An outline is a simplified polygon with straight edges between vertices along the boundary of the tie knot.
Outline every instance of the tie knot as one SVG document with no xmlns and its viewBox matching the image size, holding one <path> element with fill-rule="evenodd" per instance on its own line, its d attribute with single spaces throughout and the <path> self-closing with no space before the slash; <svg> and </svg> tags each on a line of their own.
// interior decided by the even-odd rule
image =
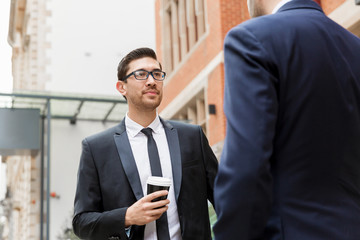
<svg viewBox="0 0 360 240">
<path fill-rule="evenodd" d="M 151 137 L 152 135 L 152 129 L 150 128 L 144 128 L 140 131 L 143 133 L 148 137 Z"/>
</svg>

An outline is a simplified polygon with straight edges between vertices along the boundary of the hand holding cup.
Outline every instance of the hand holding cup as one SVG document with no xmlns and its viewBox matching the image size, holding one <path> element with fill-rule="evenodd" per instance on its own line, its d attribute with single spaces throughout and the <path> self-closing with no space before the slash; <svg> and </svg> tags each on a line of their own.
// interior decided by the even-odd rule
<svg viewBox="0 0 360 240">
<path fill-rule="evenodd" d="M 166 178 L 162 177 L 154 176 L 150 176 L 147 180 L 147 194 L 150 194 L 156 191 L 167 190 L 168 192 L 171 185 L 171 179 Z M 167 195 L 153 199 L 152 202 L 153 202 L 161 200 L 165 200 L 167 197 Z"/>
</svg>

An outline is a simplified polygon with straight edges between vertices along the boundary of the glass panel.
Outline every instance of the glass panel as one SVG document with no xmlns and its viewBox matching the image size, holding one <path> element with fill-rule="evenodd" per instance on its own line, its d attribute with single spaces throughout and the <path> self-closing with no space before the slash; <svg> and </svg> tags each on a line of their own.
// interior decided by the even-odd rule
<svg viewBox="0 0 360 240">
<path fill-rule="evenodd" d="M 45 108 L 46 108 L 46 99 L 27 98 L 16 97 L 12 97 L 11 106 L 8 107 L 19 108 L 31 108 L 40 109 L 40 113 L 42 114 L 43 113 Z"/>
<path fill-rule="evenodd" d="M 126 114 L 126 113 L 128 110 L 128 105 L 126 104 L 117 104 L 108 117 L 108 120 L 115 121 L 119 121 L 119 122 L 123 119 Z"/>
<path fill-rule="evenodd" d="M 79 104 L 80 104 L 80 101 L 61 100 L 51 100 L 51 112 L 53 116 L 73 116 L 75 113 Z"/>
<path fill-rule="evenodd" d="M 85 102 L 83 105 L 79 115 L 78 116 L 79 118 L 92 119 L 98 119 L 100 120 L 104 119 L 105 116 L 109 109 L 112 107 L 113 103 L 99 102 Z"/>
<path fill-rule="evenodd" d="M 77 118 L 83 120 L 95 120 L 102 121 L 110 113 L 107 120 L 115 121 L 119 121 L 124 117 L 127 110 L 127 103 L 120 96 L 106 96 L 86 95 L 80 96 L 78 95 L 74 96 L 67 94 L 52 94 L 45 92 L 17 92 L 6 96 L 0 94 L 0 108 L 39 108 L 42 115 L 46 115 L 47 105 L 48 98 L 50 99 L 51 105 L 51 113 L 52 117 L 61 117 L 69 118 L 77 115 Z M 116 104 L 114 109 L 113 107 L 115 102 Z"/>
</svg>

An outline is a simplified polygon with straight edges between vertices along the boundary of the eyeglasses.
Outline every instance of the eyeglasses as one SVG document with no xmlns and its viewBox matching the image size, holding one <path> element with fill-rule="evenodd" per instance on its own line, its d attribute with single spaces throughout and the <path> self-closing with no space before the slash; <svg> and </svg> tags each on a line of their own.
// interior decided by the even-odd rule
<svg viewBox="0 0 360 240">
<path fill-rule="evenodd" d="M 147 80 L 150 74 L 155 80 L 162 81 L 165 79 L 166 73 L 162 71 L 158 70 L 151 71 L 141 70 L 137 70 L 132 72 L 123 78 L 122 81 L 124 81 L 132 75 L 134 75 L 135 79 L 140 80 Z"/>
</svg>

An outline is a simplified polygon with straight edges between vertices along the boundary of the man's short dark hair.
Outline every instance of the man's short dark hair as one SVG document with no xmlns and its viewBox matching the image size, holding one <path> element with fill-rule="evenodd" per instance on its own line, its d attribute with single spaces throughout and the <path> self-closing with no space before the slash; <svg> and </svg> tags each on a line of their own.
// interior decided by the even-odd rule
<svg viewBox="0 0 360 240">
<path fill-rule="evenodd" d="M 157 60 L 157 58 L 156 54 L 154 50 L 150 48 L 139 48 L 137 49 L 136 49 L 127 54 L 120 62 L 117 69 L 117 74 L 118 80 L 122 81 L 122 80 L 126 75 L 126 74 L 129 69 L 129 64 L 134 60 L 141 59 L 139 58 L 149 57 L 154 59 Z M 160 68 L 161 69 L 163 68 L 159 62 Z"/>
</svg>

